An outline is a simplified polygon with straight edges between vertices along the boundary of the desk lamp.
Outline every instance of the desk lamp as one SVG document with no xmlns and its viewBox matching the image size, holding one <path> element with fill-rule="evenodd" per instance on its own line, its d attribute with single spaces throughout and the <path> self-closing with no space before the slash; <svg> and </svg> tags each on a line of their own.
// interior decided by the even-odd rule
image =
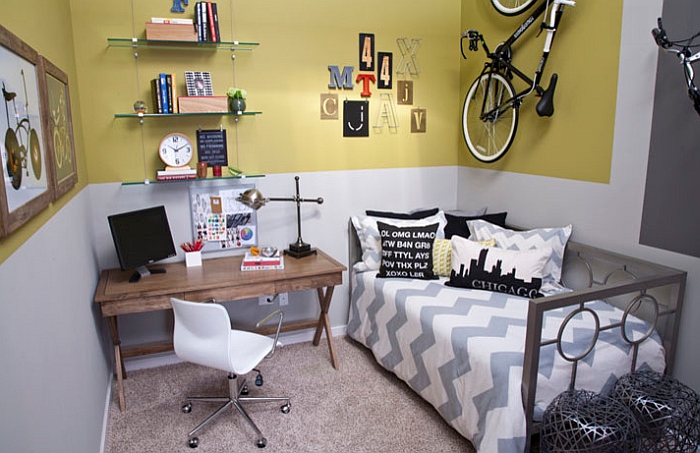
<svg viewBox="0 0 700 453">
<path fill-rule="evenodd" d="M 303 202 L 314 202 L 319 204 L 323 204 L 323 198 L 309 199 L 301 198 L 299 192 L 299 176 L 295 176 L 296 190 L 295 196 L 291 198 L 265 198 L 260 191 L 254 188 L 245 191 L 236 199 L 245 205 L 257 210 L 264 206 L 269 201 L 292 201 L 296 203 L 298 237 L 296 242 L 289 245 L 289 248 L 284 250 L 284 253 L 295 258 L 299 258 L 310 255 L 315 254 L 316 250 L 311 248 L 311 245 L 303 241 L 301 231 L 301 223 L 300 204 Z"/>
</svg>

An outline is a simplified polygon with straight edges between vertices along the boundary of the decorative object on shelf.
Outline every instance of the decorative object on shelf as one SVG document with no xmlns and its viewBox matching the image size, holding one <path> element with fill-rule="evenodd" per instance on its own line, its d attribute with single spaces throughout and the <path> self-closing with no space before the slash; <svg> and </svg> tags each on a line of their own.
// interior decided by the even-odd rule
<svg viewBox="0 0 700 453">
<path fill-rule="evenodd" d="M 197 177 L 200 178 L 207 178 L 208 166 L 207 162 L 203 162 L 201 161 L 197 163 Z"/>
<path fill-rule="evenodd" d="M 214 165 L 212 168 L 212 172 L 214 177 L 221 177 L 222 175 L 222 169 L 220 165 Z"/>
<path fill-rule="evenodd" d="M 240 114 L 245 111 L 246 107 L 245 99 L 247 98 L 247 92 L 242 89 L 234 87 L 230 87 L 227 92 L 229 106 L 229 110 L 236 113 Z"/>
<path fill-rule="evenodd" d="M 295 176 L 296 193 L 294 197 L 288 198 L 265 198 L 260 191 L 254 188 L 245 191 L 236 199 L 241 203 L 252 208 L 252 209 L 257 210 L 264 206 L 268 201 L 291 201 L 296 203 L 297 219 L 297 225 L 298 237 L 296 242 L 289 245 L 289 249 L 285 249 L 284 253 L 295 258 L 299 258 L 316 253 L 316 250 L 311 248 L 310 244 L 304 242 L 302 238 L 301 227 L 301 219 L 300 206 L 302 202 L 312 202 L 322 204 L 324 200 L 320 197 L 313 199 L 305 199 L 300 197 L 299 188 L 299 176 Z"/>
<path fill-rule="evenodd" d="M 213 96 L 213 87 L 210 72 L 204 71 L 185 71 L 185 78 L 188 96 Z"/>
<path fill-rule="evenodd" d="M 44 73 L 40 80 L 40 86 L 45 85 L 44 91 L 46 95 L 42 100 L 46 114 L 43 118 L 44 129 L 50 138 L 46 142 L 48 147 L 47 154 L 50 161 L 48 167 L 51 174 L 50 181 L 53 187 L 53 195 L 55 200 L 64 194 L 76 184 L 78 179 L 72 125 L 72 118 L 67 74 L 44 57 L 40 57 Z"/>
<path fill-rule="evenodd" d="M 36 51 L 5 28 L 0 25 L 0 79 L 3 98 L 0 102 L 4 107 L 0 116 L 0 130 L 4 135 L 0 191 L 0 237 L 8 235 L 48 206 L 53 197 L 51 175 L 47 170 L 47 153 L 44 139 L 46 134 L 41 119 L 49 114 L 44 109 L 49 104 L 40 100 L 46 97 L 45 86 L 38 75 L 42 70 L 42 62 Z"/>
<path fill-rule="evenodd" d="M 167 134 L 160 142 L 158 154 L 163 163 L 166 165 L 165 169 L 157 172 L 157 181 L 172 180 L 195 179 L 197 174 L 196 169 L 191 168 L 189 164 L 193 156 L 193 145 L 190 139 L 184 134 L 177 132 Z"/>
<path fill-rule="evenodd" d="M 228 98 L 225 96 L 180 96 L 178 99 L 179 112 L 182 113 L 214 113 L 212 112 L 224 113 L 229 111 L 228 104 Z"/>
<path fill-rule="evenodd" d="M 640 425 L 641 445 L 640 453 L 696 453 L 700 439 L 700 398 L 695 391 L 670 376 L 651 371 L 637 371 L 623 376 L 615 383 L 611 392 L 611 397 L 619 401 L 631 410 Z"/>
<path fill-rule="evenodd" d="M 146 30 L 146 40 L 163 41 L 177 41 L 194 42 L 198 41 L 197 33 L 195 28 L 192 24 L 172 23 L 162 23 L 146 22 L 145 26 Z"/>
<path fill-rule="evenodd" d="M 208 166 L 213 167 L 219 166 L 219 167 L 228 165 L 227 135 L 226 130 L 222 127 L 218 129 L 202 130 L 197 130 L 197 151 L 198 161 L 202 162 L 206 162 Z"/>
<path fill-rule="evenodd" d="M 182 167 L 189 167 L 189 163 L 193 156 L 193 145 L 191 140 L 184 134 L 177 132 L 166 134 L 166 136 L 161 140 L 159 147 L 159 158 L 167 165 L 166 169 L 185 169 Z"/>
<path fill-rule="evenodd" d="M 134 112 L 138 114 L 146 114 L 148 110 L 145 102 L 141 100 L 138 100 L 134 102 L 133 107 Z"/>
<path fill-rule="evenodd" d="M 235 167 L 229 165 L 228 167 L 229 175 L 236 177 L 240 177 L 244 176 L 244 172 L 242 170 Z"/>
<path fill-rule="evenodd" d="M 188 6 L 188 0 L 173 0 L 173 5 L 171 9 L 171 12 L 178 12 L 180 13 L 185 12 L 184 6 Z"/>
<path fill-rule="evenodd" d="M 562 393 L 553 400 L 544 413 L 540 435 L 540 451 L 550 453 L 591 453 L 595 452 L 618 453 L 636 452 L 639 444 L 639 427 L 637 421 L 627 407 L 615 400 L 587 390 L 570 390 Z"/>
</svg>

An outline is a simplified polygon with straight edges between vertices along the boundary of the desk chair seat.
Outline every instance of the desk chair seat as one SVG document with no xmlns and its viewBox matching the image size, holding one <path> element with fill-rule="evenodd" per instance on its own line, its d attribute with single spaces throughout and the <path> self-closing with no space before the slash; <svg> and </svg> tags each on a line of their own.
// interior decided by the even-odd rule
<svg viewBox="0 0 700 453">
<path fill-rule="evenodd" d="M 290 397 L 248 397 L 246 379 L 237 379 L 237 375 L 244 375 L 254 370 L 258 372 L 256 385 L 262 385 L 262 375 L 255 368 L 263 359 L 271 357 L 275 350 L 282 322 L 283 314 L 279 309 L 260 322 L 258 326 L 275 316 L 279 315 L 277 330 L 274 339 L 250 332 L 232 329 L 228 313 L 224 307 L 215 303 L 190 302 L 172 298 L 171 302 L 173 307 L 175 321 L 173 338 L 175 353 L 181 360 L 225 371 L 229 374 L 229 395 L 224 397 L 186 397 L 187 402 L 182 408 L 185 413 L 190 413 L 192 401 L 225 403 L 196 427 L 188 433 L 188 445 L 192 448 L 198 447 L 199 439 L 193 436 L 207 424 L 231 406 L 235 407 L 253 429 L 258 437 L 256 445 L 261 448 L 265 447 L 267 440 L 249 416 L 241 403 L 258 402 L 284 402 L 280 410 L 286 414 L 291 408 Z"/>
</svg>

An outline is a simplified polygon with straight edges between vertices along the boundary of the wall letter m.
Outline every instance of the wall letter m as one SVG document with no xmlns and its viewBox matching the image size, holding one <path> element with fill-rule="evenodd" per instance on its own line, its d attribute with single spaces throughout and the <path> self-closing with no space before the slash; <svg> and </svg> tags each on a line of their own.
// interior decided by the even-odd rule
<svg viewBox="0 0 700 453">
<path fill-rule="evenodd" d="M 344 66 L 342 76 L 337 65 L 329 65 L 328 68 L 330 72 L 330 82 L 328 86 L 330 88 L 338 88 L 353 89 L 352 73 L 355 67 L 351 66 Z"/>
</svg>

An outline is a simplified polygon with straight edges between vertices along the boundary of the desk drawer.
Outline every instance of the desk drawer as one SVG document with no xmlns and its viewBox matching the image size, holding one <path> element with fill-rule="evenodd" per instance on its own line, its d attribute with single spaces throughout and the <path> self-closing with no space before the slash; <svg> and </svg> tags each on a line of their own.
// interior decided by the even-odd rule
<svg viewBox="0 0 700 453">
<path fill-rule="evenodd" d="M 191 291 L 185 293 L 185 299 L 192 301 L 200 301 L 213 298 L 220 302 L 231 300 L 254 298 L 265 295 L 274 294 L 275 288 L 274 282 L 269 283 L 249 284 L 226 288 L 214 288 L 205 290 Z"/>
<path fill-rule="evenodd" d="M 123 300 L 115 300 L 101 303 L 101 310 L 104 317 L 136 313 L 164 310 L 172 308 L 170 298 L 175 297 L 181 298 L 184 294 L 167 295 L 147 297 L 141 297 Z"/>
</svg>

